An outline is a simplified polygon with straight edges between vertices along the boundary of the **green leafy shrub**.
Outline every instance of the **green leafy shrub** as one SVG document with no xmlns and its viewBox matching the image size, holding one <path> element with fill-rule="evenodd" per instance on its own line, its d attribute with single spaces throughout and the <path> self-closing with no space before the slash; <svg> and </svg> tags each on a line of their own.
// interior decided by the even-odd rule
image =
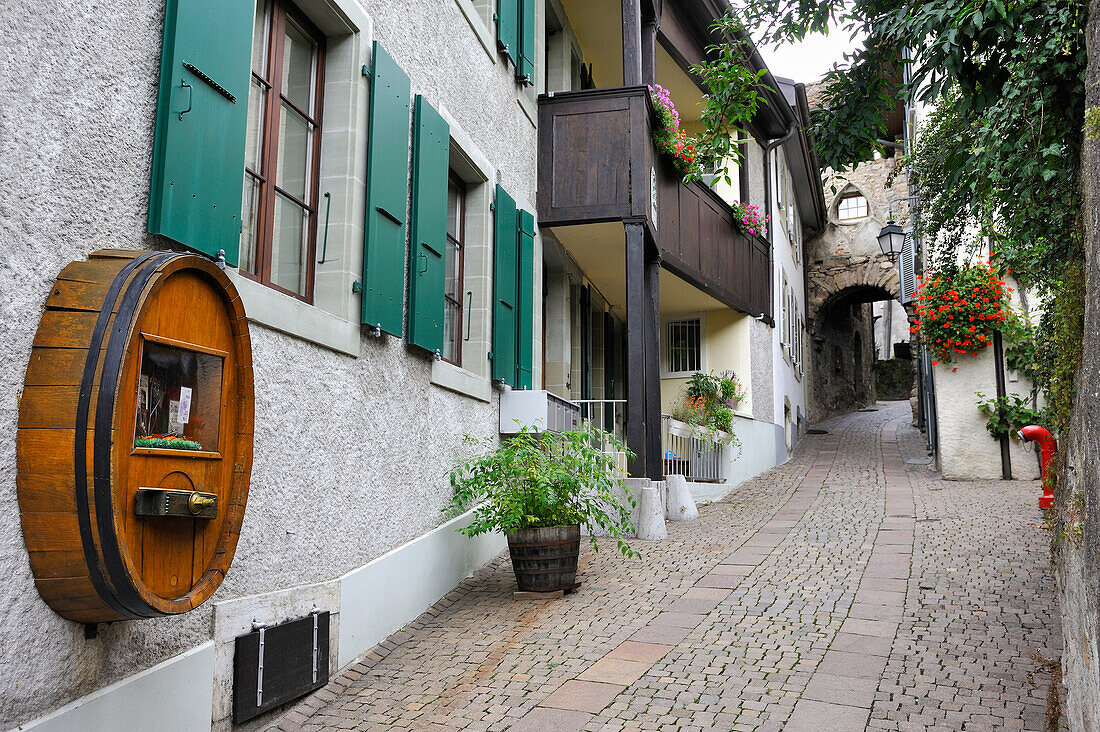
<svg viewBox="0 0 1100 732">
<path fill-rule="evenodd" d="M 476 505 L 472 523 L 458 531 L 470 537 L 494 531 L 505 533 L 521 529 L 580 524 L 592 534 L 601 528 L 613 537 L 624 556 L 639 556 L 623 539 L 634 531 L 629 508 L 637 504 L 616 468 L 616 452 L 634 457 L 615 436 L 588 424 L 571 431 L 559 433 L 530 431 L 526 427 L 494 449 L 458 463 L 449 476 L 455 494 L 445 513 L 453 518 Z M 492 446 L 492 438 L 477 439 L 466 436 L 466 444 Z M 596 539 L 592 538 L 592 546 L 598 550 Z"/>
<path fill-rule="evenodd" d="M 1033 424 L 1043 425 L 1048 416 L 1045 412 L 1032 408 L 1030 397 L 1014 394 L 1009 394 L 1002 398 L 991 398 L 980 392 L 975 394 L 979 398 L 978 409 L 988 417 L 986 428 L 994 439 L 1005 437 L 1016 439 L 1016 433 L 1024 427 Z"/>
</svg>

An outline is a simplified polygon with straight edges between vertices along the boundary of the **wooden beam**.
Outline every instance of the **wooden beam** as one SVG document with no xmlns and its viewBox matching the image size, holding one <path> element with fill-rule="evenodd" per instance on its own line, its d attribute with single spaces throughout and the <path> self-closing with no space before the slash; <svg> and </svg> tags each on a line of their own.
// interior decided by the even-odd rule
<svg viewBox="0 0 1100 732">
<path fill-rule="evenodd" d="M 646 289 L 644 301 L 645 335 L 645 383 L 646 405 L 645 439 L 646 451 L 646 477 L 656 481 L 664 480 L 663 453 L 661 441 L 661 391 L 659 346 L 660 340 L 659 289 L 660 264 L 655 245 L 647 248 L 645 259 L 645 283 Z"/>
<path fill-rule="evenodd" d="M 635 86 L 643 83 L 641 45 L 642 47 L 642 21 L 640 0 L 622 0 L 623 75 L 623 86 Z"/>
<path fill-rule="evenodd" d="M 656 84 L 656 63 L 657 35 L 658 27 L 656 21 L 648 21 L 643 24 L 641 34 L 641 57 L 642 83 L 649 85 Z"/>
<path fill-rule="evenodd" d="M 645 227 L 643 222 L 625 222 L 626 286 L 626 321 L 627 331 L 625 360 L 626 400 L 626 440 L 628 448 L 635 454 L 635 459 L 628 464 L 628 472 L 633 477 L 647 476 L 646 385 L 646 318 Z"/>
</svg>

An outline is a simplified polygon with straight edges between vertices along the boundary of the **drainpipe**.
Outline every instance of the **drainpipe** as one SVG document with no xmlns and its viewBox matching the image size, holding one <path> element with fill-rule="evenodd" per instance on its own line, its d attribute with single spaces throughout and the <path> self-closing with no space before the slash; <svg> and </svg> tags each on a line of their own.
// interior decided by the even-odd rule
<svg viewBox="0 0 1100 732">
<path fill-rule="evenodd" d="M 772 196 L 770 168 L 769 162 L 771 153 L 779 146 L 791 138 L 798 130 L 797 125 L 792 125 L 786 134 L 782 137 L 769 140 L 764 147 L 763 156 L 763 166 L 765 189 L 764 211 L 766 216 L 771 216 Z M 767 220 L 767 235 L 769 263 L 769 302 L 774 308 L 774 220 Z M 774 312 L 769 325 L 775 326 Z"/>
</svg>

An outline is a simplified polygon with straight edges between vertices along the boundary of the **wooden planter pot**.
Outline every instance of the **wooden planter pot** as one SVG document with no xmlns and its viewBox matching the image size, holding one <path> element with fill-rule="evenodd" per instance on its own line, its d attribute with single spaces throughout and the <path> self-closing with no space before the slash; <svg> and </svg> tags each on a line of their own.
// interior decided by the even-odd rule
<svg viewBox="0 0 1100 732">
<path fill-rule="evenodd" d="M 175 614 L 189 611 L 208 599 L 220 585 L 233 557 L 244 514 L 252 462 L 253 388 L 250 340 L 240 298 L 228 277 L 206 258 L 178 253 L 106 250 L 66 266 L 51 289 L 33 346 L 20 402 L 17 441 L 17 490 L 23 532 L 37 589 L 52 610 L 71 620 L 89 623 Z"/>
<path fill-rule="evenodd" d="M 571 590 L 575 588 L 580 546 L 580 525 L 565 526 L 522 529 L 507 533 L 510 554 L 519 590 L 529 592 L 551 592 L 559 590 Z"/>
</svg>

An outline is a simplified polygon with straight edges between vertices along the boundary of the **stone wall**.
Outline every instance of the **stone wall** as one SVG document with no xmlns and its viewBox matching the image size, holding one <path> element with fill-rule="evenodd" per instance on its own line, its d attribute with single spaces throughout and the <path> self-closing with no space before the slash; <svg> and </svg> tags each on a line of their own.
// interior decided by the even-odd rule
<svg viewBox="0 0 1100 732">
<path fill-rule="evenodd" d="M 1081 178 L 1083 182 L 1087 288 L 1085 295 L 1082 364 L 1078 370 L 1070 440 L 1062 446 L 1066 453 L 1060 472 L 1062 477 L 1055 504 L 1056 527 L 1061 533 L 1080 528 L 1080 538 L 1076 541 L 1058 541 L 1054 557 L 1059 589 L 1064 647 L 1062 666 L 1067 695 L 1063 708 L 1071 729 L 1092 732 L 1100 729 L 1100 434 L 1097 395 L 1100 391 L 1100 280 L 1100 139 L 1091 131 L 1084 141 Z M 1089 60 L 1086 75 L 1086 105 L 1091 115 L 1100 105 L 1100 55 L 1096 52 L 1100 41 L 1100 13 L 1089 12 L 1087 29 Z"/>
<path fill-rule="evenodd" d="M 903 178 L 888 184 L 896 163 L 894 158 L 877 157 L 843 174 L 827 172 L 824 183 L 828 210 L 828 223 L 821 234 L 807 243 L 807 327 L 810 333 L 812 356 L 810 360 L 810 421 L 814 422 L 873 403 L 875 397 L 873 371 L 876 359 L 875 322 L 870 302 L 897 298 L 899 293 L 898 271 L 894 262 L 882 254 L 876 237 L 888 219 L 890 200 L 908 195 Z M 843 195 L 861 192 L 868 203 L 868 216 L 855 221 L 840 221 L 837 205 Z M 896 219 L 903 222 L 909 213 L 906 203 L 898 202 L 893 212 Z M 861 353 L 857 374 L 856 333 Z"/>
</svg>

